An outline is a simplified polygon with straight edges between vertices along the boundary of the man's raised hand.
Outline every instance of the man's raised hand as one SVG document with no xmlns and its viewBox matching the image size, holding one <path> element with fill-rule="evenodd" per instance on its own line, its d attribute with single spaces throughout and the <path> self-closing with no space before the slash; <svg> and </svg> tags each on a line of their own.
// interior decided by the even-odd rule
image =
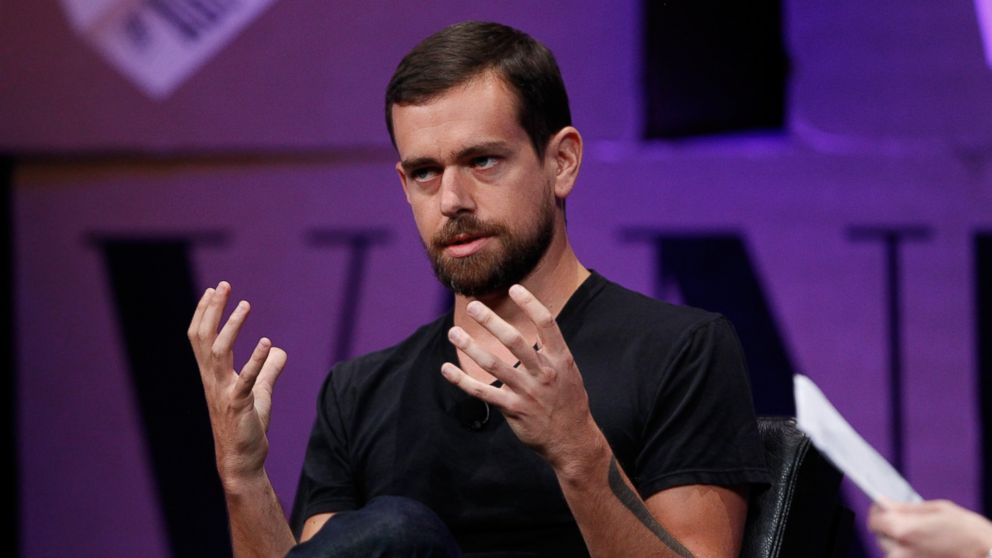
<svg viewBox="0 0 992 558">
<path fill-rule="evenodd" d="M 214 439 L 218 470 L 223 482 L 229 484 L 253 480 L 264 473 L 263 466 L 268 450 L 267 431 L 270 421 L 273 385 L 284 367 L 287 357 L 284 351 L 273 346 L 267 338 L 262 337 L 239 373 L 234 370 L 233 346 L 251 308 L 245 300 L 239 302 L 222 328 L 217 331 L 231 290 L 229 283 L 221 281 L 216 288 L 207 289 L 197 305 L 187 333 L 198 364 L 208 407 Z"/>
<path fill-rule="evenodd" d="M 499 408 L 517 437 L 549 461 L 552 467 L 568 476 L 570 465 L 584 462 L 589 452 L 601 449 L 590 442 L 603 438 L 589 411 L 588 398 L 579 370 L 551 312 L 531 293 L 519 284 L 509 290 L 510 297 L 523 311 L 538 331 L 538 350 L 515 328 L 478 300 L 468 304 L 467 314 L 496 337 L 519 361 L 519 366 L 513 366 L 497 358 L 460 327 L 453 327 L 448 334 L 452 343 L 481 367 L 504 384 L 499 388 L 474 379 L 453 363 L 444 363 L 442 372 L 446 379 L 468 393 Z"/>
</svg>

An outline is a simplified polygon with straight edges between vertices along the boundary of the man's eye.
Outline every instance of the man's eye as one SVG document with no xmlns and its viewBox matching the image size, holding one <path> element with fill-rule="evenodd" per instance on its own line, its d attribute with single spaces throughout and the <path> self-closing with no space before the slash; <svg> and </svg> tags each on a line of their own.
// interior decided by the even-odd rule
<svg viewBox="0 0 992 558">
<path fill-rule="evenodd" d="M 423 168 L 419 169 L 416 169 L 411 172 L 410 175 L 413 180 L 420 182 L 425 182 L 430 180 L 434 178 L 437 174 L 435 170 L 430 168 Z"/>
<path fill-rule="evenodd" d="M 473 159 L 472 164 L 475 168 L 480 169 L 488 169 L 493 167 L 497 162 L 497 158 L 492 156 L 481 156 Z"/>
</svg>

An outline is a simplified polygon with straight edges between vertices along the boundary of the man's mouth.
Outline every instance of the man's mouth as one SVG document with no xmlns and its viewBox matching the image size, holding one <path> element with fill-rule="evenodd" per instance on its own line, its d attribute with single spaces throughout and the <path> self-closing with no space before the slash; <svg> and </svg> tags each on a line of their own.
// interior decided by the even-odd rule
<svg viewBox="0 0 992 558">
<path fill-rule="evenodd" d="M 444 251 L 446 255 L 456 258 L 460 258 L 469 256 L 477 252 L 488 242 L 491 237 L 466 234 L 457 235 L 444 245 Z"/>
</svg>

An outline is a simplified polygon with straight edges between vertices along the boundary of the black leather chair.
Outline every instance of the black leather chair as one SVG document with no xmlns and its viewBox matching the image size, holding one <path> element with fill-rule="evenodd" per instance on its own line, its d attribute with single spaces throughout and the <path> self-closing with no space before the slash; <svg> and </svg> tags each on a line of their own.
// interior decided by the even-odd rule
<svg viewBox="0 0 992 558">
<path fill-rule="evenodd" d="M 771 486 L 751 493 L 749 501 L 749 508 L 741 554 L 741 558 L 840 558 L 846 554 L 853 523 L 853 513 L 842 504 L 839 489 L 842 474 L 816 450 L 807 436 L 797 429 L 794 419 L 783 417 L 758 417 L 759 432 L 766 451 L 767 462 L 772 478 Z"/>
</svg>

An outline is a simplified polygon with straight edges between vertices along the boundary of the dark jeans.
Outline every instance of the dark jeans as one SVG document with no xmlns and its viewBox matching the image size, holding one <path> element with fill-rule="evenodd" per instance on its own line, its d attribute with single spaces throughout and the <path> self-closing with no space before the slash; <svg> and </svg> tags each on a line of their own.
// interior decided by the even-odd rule
<svg viewBox="0 0 992 558">
<path fill-rule="evenodd" d="M 449 558 L 462 556 L 454 537 L 438 516 L 426 506 L 412 499 L 393 496 L 381 496 L 369 501 L 362 509 L 337 513 L 309 540 L 296 546 L 287 554 L 287 558 L 383 558 L 387 557 L 420 558 Z"/>
</svg>

